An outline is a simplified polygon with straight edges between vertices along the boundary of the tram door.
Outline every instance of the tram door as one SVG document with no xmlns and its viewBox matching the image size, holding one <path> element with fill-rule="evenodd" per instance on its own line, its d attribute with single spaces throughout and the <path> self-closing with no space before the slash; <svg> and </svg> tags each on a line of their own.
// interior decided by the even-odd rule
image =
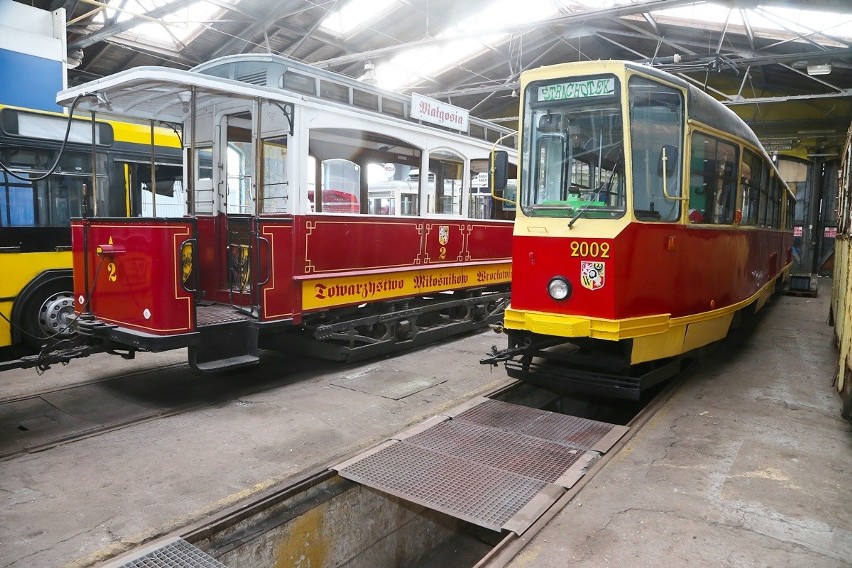
<svg viewBox="0 0 852 568">
<path fill-rule="evenodd" d="M 220 283 L 223 289 L 227 291 L 228 301 L 233 305 L 250 310 L 256 307 L 253 300 L 254 278 L 252 266 L 256 204 L 255 146 L 252 131 L 252 118 L 249 112 L 225 116 L 224 126 L 221 131 L 225 138 L 220 154 L 223 170 L 220 186 L 219 205 L 220 219 L 224 220 L 219 242 L 223 245 L 221 251 L 224 269 Z"/>
</svg>

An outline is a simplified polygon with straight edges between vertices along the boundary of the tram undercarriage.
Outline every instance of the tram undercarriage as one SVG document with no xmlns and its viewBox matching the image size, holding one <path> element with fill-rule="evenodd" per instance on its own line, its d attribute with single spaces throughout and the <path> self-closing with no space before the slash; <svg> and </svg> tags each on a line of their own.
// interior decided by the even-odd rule
<svg viewBox="0 0 852 568">
<path fill-rule="evenodd" d="M 40 354 L 0 363 L 0 370 L 37 367 L 42 371 L 57 363 L 65 364 L 74 359 L 105 352 L 132 359 L 137 351 L 159 352 L 186 346 L 190 367 L 202 373 L 222 371 L 259 363 L 259 349 L 277 350 L 331 360 L 352 362 L 424 346 L 452 336 L 477 330 L 500 322 L 509 299 L 508 285 L 435 294 L 427 296 L 328 311 L 307 317 L 301 326 L 294 327 L 291 322 L 258 323 L 253 316 L 234 306 L 209 303 L 198 305 L 198 327 L 196 332 L 164 337 L 123 329 L 83 314 L 76 323 L 78 334 L 72 339 L 46 345 Z"/>
<path fill-rule="evenodd" d="M 503 287 L 442 293 L 400 301 L 364 305 L 344 312 L 334 311 L 307 318 L 298 334 L 271 335 L 260 342 L 263 347 L 297 352 L 324 359 L 352 362 L 429 344 L 451 336 L 476 330 L 502 321 L 503 312 L 509 299 L 508 285 Z"/>
<path fill-rule="evenodd" d="M 629 361 L 633 341 L 605 342 L 584 338 L 567 338 L 526 333 L 509 334 L 509 348 L 502 350 L 493 347 L 490 356 L 480 360 L 482 364 L 498 365 L 503 362 L 509 376 L 559 392 L 580 393 L 635 400 L 639 400 L 644 392 L 656 385 L 677 375 L 681 369 L 683 356 L 673 357 L 632 365 Z"/>
</svg>

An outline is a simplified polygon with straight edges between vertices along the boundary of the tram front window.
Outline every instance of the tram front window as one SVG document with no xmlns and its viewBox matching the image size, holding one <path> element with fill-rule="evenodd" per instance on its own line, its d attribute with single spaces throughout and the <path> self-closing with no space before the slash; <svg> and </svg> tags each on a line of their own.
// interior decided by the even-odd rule
<svg viewBox="0 0 852 568">
<path fill-rule="evenodd" d="M 524 115 L 524 152 L 527 173 L 522 182 L 521 205 L 526 215 L 600 219 L 618 218 L 625 213 L 625 198 L 622 113 L 619 103 L 618 82 L 614 77 L 599 77 L 592 79 L 569 79 L 532 83 L 527 88 Z"/>
</svg>

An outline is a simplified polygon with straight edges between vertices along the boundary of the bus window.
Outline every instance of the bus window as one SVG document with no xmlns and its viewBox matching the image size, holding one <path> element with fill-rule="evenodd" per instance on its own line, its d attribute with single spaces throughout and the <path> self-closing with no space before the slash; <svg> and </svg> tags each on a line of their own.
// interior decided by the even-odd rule
<svg viewBox="0 0 852 568">
<path fill-rule="evenodd" d="M 65 151 L 54 174 L 44 179 L 33 181 L 19 179 L 4 172 L 0 178 L 0 226 L 24 227 L 29 226 L 69 226 L 71 217 L 83 216 L 84 185 L 88 208 L 85 212 L 88 216 L 111 216 L 122 215 L 123 198 L 117 200 L 112 198 L 113 193 L 119 192 L 118 187 L 111 193 L 107 165 L 107 159 L 104 154 L 98 153 L 98 185 L 92 190 L 91 153 Z M 57 151 L 42 149 L 16 149 L 3 149 L 0 153 L 0 160 L 20 177 L 41 177 L 55 161 Z"/>
</svg>

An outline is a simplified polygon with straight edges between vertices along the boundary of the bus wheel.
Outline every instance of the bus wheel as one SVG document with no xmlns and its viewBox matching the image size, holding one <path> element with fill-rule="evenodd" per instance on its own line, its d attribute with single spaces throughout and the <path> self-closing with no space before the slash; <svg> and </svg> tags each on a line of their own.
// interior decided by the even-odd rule
<svg viewBox="0 0 852 568">
<path fill-rule="evenodd" d="M 74 297 L 69 285 L 57 280 L 37 290 L 35 294 L 29 298 L 22 313 L 22 320 L 20 324 L 24 332 L 23 340 L 31 349 L 40 350 L 48 338 L 64 339 L 73 336 L 76 330 L 73 324 L 75 316 L 74 309 Z"/>
</svg>

